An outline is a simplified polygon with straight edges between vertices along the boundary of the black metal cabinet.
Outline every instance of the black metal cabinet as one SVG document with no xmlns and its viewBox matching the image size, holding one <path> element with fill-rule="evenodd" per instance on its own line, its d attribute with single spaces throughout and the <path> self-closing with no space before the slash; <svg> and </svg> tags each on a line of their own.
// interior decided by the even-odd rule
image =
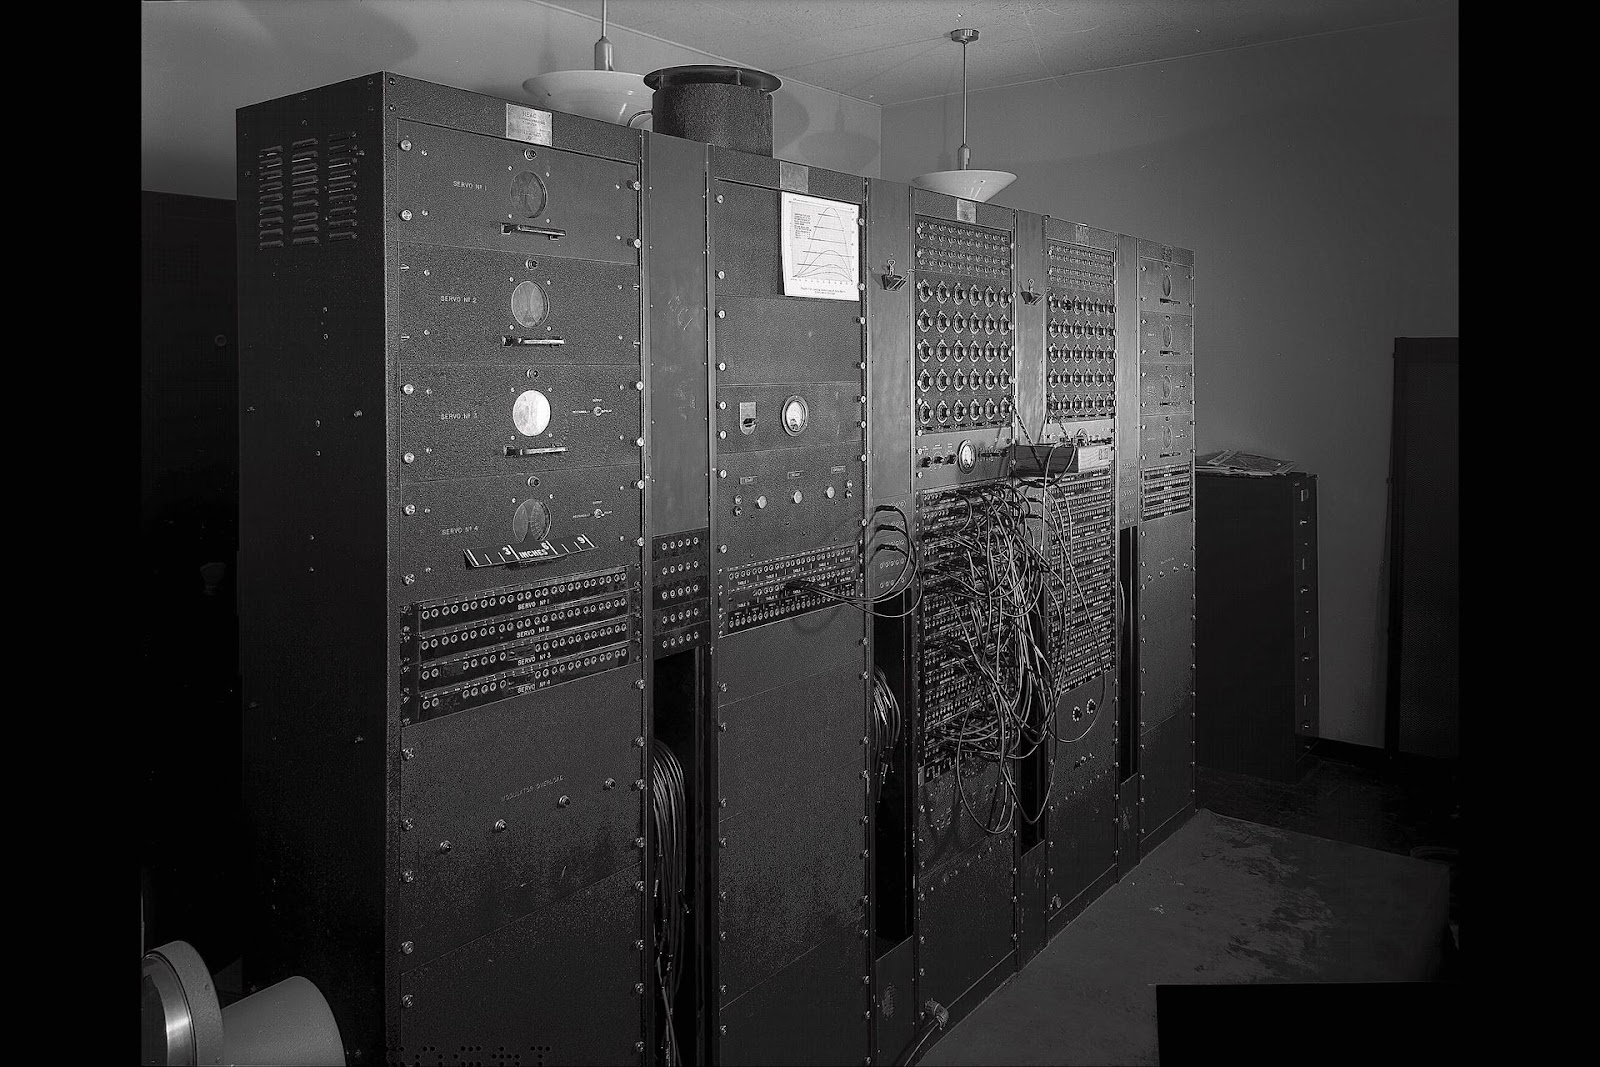
<svg viewBox="0 0 1600 1067">
<path fill-rule="evenodd" d="M 1210 768 L 1286 780 L 1296 776 L 1298 761 L 1318 733 L 1318 643 L 1316 475 L 1297 472 L 1273 477 L 1235 477 L 1200 473 L 1197 482 L 1197 746 L 1199 763 Z"/>
</svg>

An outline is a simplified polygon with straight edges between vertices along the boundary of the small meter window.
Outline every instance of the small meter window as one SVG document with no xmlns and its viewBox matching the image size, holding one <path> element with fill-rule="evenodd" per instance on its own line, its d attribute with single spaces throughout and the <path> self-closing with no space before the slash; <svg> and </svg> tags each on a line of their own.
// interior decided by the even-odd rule
<svg viewBox="0 0 1600 1067">
<path fill-rule="evenodd" d="M 963 441 L 958 445 L 957 460 L 957 466 L 963 472 L 970 472 L 975 467 L 976 453 L 974 445 L 969 441 Z"/>
<path fill-rule="evenodd" d="M 809 410 L 805 400 L 798 396 L 792 396 L 784 402 L 781 416 L 784 429 L 787 434 L 794 436 L 805 430 L 809 422 Z"/>
</svg>

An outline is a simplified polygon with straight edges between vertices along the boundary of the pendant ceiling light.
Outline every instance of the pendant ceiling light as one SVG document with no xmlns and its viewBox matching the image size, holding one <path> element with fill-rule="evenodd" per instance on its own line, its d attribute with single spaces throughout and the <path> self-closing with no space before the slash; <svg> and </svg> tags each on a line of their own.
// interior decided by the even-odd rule
<svg viewBox="0 0 1600 1067">
<path fill-rule="evenodd" d="M 966 46 L 980 36 L 977 29 L 963 27 L 950 31 L 948 37 L 962 45 L 962 142 L 957 154 L 958 170 L 928 172 L 911 179 L 911 185 L 964 199 L 982 202 L 988 200 L 1012 183 L 1017 177 L 1013 172 L 969 169 L 971 153 L 967 143 L 967 89 Z"/>
<path fill-rule="evenodd" d="M 601 35 L 594 47 L 594 69 L 553 71 L 527 79 L 522 85 L 540 107 L 632 126 L 638 124 L 650 115 L 652 94 L 641 75 L 613 70 L 612 45 L 607 36 L 607 1 L 602 0 Z"/>
</svg>

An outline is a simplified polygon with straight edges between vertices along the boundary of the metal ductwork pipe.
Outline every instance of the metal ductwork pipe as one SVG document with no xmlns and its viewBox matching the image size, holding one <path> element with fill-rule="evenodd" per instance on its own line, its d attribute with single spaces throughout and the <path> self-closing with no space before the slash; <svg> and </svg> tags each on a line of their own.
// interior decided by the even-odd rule
<svg viewBox="0 0 1600 1067">
<path fill-rule="evenodd" d="M 711 65 L 688 65 L 659 69 L 644 76 L 645 83 L 653 90 L 652 131 L 768 157 L 773 156 L 772 94 L 782 83 L 772 74 L 746 68 Z"/>
<path fill-rule="evenodd" d="M 222 1009 L 209 971 L 193 947 L 180 940 L 147 952 L 142 959 L 142 1063 L 154 1067 L 243 1067 L 247 1065 L 279 1065 L 283 1067 L 344 1067 L 346 1060 L 338 1026 L 324 997 L 311 981 L 293 976 Z"/>
</svg>

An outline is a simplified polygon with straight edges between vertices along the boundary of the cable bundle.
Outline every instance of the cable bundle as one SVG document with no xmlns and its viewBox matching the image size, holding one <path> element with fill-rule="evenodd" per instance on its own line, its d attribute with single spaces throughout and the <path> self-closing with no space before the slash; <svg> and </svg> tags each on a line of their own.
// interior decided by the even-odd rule
<svg viewBox="0 0 1600 1067">
<path fill-rule="evenodd" d="M 1070 502 L 1049 490 L 1069 474 L 998 482 L 962 496 L 966 511 L 955 530 L 931 532 L 943 545 L 926 564 L 923 594 L 956 607 L 958 625 L 941 627 L 947 650 L 978 683 L 981 701 L 939 728 L 930 740 L 954 746 L 954 765 L 963 808 L 990 835 L 1010 830 L 1018 813 L 1030 825 L 1043 816 L 1053 787 L 1054 746 L 1048 746 L 1047 780 L 1037 811 L 1025 811 L 1010 761 L 1031 757 L 1048 737 L 1069 743 L 1079 738 L 1060 737 L 1056 710 L 1071 685 L 1064 658 L 1075 602 L 1089 619 L 1092 614 L 1072 557 L 1073 527 Z M 965 759 L 972 757 L 997 764 L 1005 791 L 985 821 L 975 814 L 963 783 Z M 1104 702 L 1106 651 L 1096 627 L 1095 642 Z M 1049 454 L 1044 455 L 1038 469 L 1055 470 Z M 1060 548 L 1061 566 L 1053 558 Z"/>
<path fill-rule="evenodd" d="M 879 532 L 889 532 L 899 535 L 901 543 L 890 541 L 875 544 L 868 556 L 866 569 L 869 574 L 872 560 L 879 552 L 894 552 L 902 557 L 901 567 L 890 588 L 876 596 L 846 596 L 803 579 L 796 579 L 788 583 L 786 588 L 813 591 L 835 602 L 848 604 L 877 617 L 893 619 L 905 618 L 917 610 L 921 599 L 911 604 L 903 611 L 894 615 L 884 615 L 873 610 L 875 604 L 898 596 L 915 587 L 921 572 L 921 562 L 909 532 L 909 521 L 904 511 L 896 505 L 880 504 L 874 510 L 874 514 L 890 512 L 899 514 L 901 525 L 897 527 L 890 523 L 876 523 L 867 539 L 870 544 Z"/>
<path fill-rule="evenodd" d="M 903 724 L 900 705 L 889 685 L 887 677 L 882 670 L 875 668 L 873 691 L 873 718 L 875 729 L 875 750 L 879 768 L 878 780 L 880 791 L 889 773 L 893 757 L 893 752 L 899 740 Z"/>
<path fill-rule="evenodd" d="M 666 1062 L 669 1066 L 681 1061 L 672 1013 L 681 978 L 686 908 L 685 901 L 687 867 L 685 814 L 687 809 L 683 769 L 676 756 L 668 746 L 658 739 L 654 742 L 652 764 L 652 804 L 655 834 L 654 862 L 657 906 L 656 939 L 656 965 L 658 984 L 664 1004 L 666 1027 Z"/>
</svg>

